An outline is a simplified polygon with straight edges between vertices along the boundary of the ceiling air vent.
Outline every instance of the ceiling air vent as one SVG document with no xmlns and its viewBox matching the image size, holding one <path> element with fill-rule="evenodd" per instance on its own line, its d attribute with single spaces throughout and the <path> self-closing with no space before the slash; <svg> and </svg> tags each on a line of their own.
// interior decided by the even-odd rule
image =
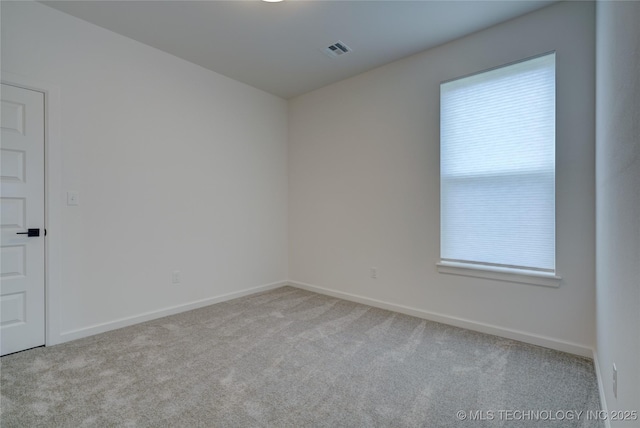
<svg viewBox="0 0 640 428">
<path fill-rule="evenodd" d="M 352 51 L 347 45 L 340 41 L 337 42 L 322 50 L 325 54 L 331 57 L 335 57 L 343 55 Z"/>
</svg>

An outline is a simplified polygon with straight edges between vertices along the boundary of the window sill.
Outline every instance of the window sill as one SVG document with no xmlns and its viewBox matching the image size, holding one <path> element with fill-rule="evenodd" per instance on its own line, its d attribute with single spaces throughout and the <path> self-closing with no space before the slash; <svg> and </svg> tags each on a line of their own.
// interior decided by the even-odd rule
<svg viewBox="0 0 640 428">
<path fill-rule="evenodd" d="M 528 271 L 516 269 L 480 266 L 462 263 L 448 262 L 440 261 L 437 265 L 437 269 L 439 273 L 481 278 L 495 280 L 542 286 L 556 288 L 560 287 L 561 277 L 551 273 Z"/>
</svg>

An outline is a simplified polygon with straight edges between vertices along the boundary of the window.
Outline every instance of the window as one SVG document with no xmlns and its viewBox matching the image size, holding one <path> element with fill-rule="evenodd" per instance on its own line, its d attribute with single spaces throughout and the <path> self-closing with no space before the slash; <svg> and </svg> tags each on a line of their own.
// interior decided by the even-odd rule
<svg viewBox="0 0 640 428">
<path fill-rule="evenodd" d="M 474 75 L 443 83 L 441 89 L 441 260 L 438 267 L 442 273 L 457 273 L 476 276 L 477 271 L 491 272 L 489 278 L 513 280 L 521 274 L 542 278 L 543 285 L 556 285 L 543 279 L 557 280 L 555 273 L 555 52 Z M 494 277 L 500 273 L 512 276 Z"/>
</svg>

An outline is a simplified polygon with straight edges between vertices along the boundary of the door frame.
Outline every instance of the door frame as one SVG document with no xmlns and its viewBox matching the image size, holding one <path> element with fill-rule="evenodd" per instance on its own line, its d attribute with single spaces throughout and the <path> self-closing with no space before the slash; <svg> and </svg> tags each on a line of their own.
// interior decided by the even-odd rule
<svg viewBox="0 0 640 428">
<path fill-rule="evenodd" d="M 60 332 L 60 313 L 59 298 L 61 287 L 61 246 L 62 236 L 61 231 L 62 193 L 62 152 L 61 129 L 60 87 L 56 84 L 1 70 L 0 75 L 1 83 L 39 92 L 44 94 L 44 170 L 45 184 L 44 188 L 45 222 L 43 226 L 47 231 L 45 242 L 45 263 L 44 267 L 45 289 L 45 346 L 51 346 L 62 342 Z"/>
</svg>

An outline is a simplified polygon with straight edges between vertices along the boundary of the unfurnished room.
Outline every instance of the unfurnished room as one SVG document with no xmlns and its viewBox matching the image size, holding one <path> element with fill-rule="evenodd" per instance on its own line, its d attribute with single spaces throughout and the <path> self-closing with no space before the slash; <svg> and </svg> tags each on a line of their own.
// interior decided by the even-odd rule
<svg viewBox="0 0 640 428">
<path fill-rule="evenodd" d="M 640 428 L 640 1 L 477 0 L 473 1 L 334 0 L 140 1 L 0 1 L 1 134 L 0 427 L 521 427 Z"/>
</svg>

